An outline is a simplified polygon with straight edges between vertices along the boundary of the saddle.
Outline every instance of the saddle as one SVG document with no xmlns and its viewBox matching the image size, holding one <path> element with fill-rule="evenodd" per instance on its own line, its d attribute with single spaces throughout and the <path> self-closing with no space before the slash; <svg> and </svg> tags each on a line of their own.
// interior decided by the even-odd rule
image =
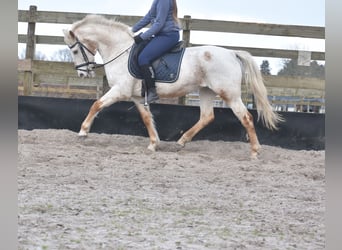
<svg viewBox="0 0 342 250">
<path fill-rule="evenodd" d="M 183 43 L 183 41 L 179 41 L 171 50 L 159 58 L 152 62 L 152 66 L 154 70 L 155 74 L 155 80 L 159 82 L 170 83 L 176 82 L 179 76 L 180 67 L 185 49 Z M 144 41 L 138 44 L 133 44 L 129 57 L 128 62 L 128 67 L 130 74 L 134 77 L 138 79 L 143 79 L 140 70 L 138 63 L 138 56 L 142 49 L 147 45 L 148 41 Z"/>
</svg>

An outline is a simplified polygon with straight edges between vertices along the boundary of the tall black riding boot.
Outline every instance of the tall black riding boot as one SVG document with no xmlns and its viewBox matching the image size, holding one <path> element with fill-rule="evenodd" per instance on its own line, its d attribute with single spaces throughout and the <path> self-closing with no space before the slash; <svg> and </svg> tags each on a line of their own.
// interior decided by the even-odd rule
<svg viewBox="0 0 342 250">
<path fill-rule="evenodd" d="M 152 103 L 158 100 L 159 98 L 159 97 L 156 92 L 155 81 L 155 77 L 153 68 L 149 65 L 142 65 L 141 67 L 141 71 L 144 79 L 143 82 L 144 85 L 145 83 L 145 89 L 147 93 L 147 97 L 145 97 L 147 104 Z"/>
</svg>

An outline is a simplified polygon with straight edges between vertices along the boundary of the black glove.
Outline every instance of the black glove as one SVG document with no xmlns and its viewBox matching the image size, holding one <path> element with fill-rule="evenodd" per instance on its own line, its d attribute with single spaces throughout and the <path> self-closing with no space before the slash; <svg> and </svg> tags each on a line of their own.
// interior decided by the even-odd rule
<svg viewBox="0 0 342 250">
<path fill-rule="evenodd" d="M 143 34 L 141 33 L 138 35 L 134 36 L 134 40 L 136 44 L 138 44 L 142 42 L 144 40 L 141 38 L 141 34 Z"/>
</svg>

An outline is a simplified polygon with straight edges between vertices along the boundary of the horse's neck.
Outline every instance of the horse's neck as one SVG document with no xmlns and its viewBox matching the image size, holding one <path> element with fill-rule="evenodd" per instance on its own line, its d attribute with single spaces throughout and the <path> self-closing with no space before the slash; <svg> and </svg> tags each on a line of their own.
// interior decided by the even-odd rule
<svg viewBox="0 0 342 250">
<path fill-rule="evenodd" d="M 121 39 L 115 38 L 108 39 L 108 36 L 106 39 L 106 43 L 102 43 L 100 38 L 98 42 L 98 47 L 99 53 L 104 63 L 105 63 L 117 57 L 125 57 L 127 53 L 123 53 L 130 48 L 133 43 L 133 39 L 131 38 L 129 34 L 122 34 Z"/>
<path fill-rule="evenodd" d="M 118 39 L 118 37 L 113 38 L 112 36 L 110 39 L 104 37 L 98 40 L 98 51 L 100 55 L 105 66 L 104 67 L 109 85 L 111 88 L 115 82 L 116 85 L 122 83 L 128 86 L 128 82 L 129 76 L 125 74 L 127 67 L 127 63 L 129 55 L 129 49 L 132 45 L 134 41 L 130 35 L 131 34 L 126 34 Z M 101 41 L 105 40 L 106 44 Z"/>
</svg>

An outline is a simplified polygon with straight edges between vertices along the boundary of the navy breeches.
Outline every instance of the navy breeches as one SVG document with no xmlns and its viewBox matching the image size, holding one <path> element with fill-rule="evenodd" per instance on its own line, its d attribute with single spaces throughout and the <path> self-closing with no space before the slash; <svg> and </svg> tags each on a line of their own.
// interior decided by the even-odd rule
<svg viewBox="0 0 342 250">
<path fill-rule="evenodd" d="M 149 65 L 156 59 L 160 57 L 175 46 L 179 40 L 180 35 L 178 31 L 173 32 L 160 34 L 159 34 L 152 38 L 150 41 L 140 53 L 138 57 L 138 63 L 140 66 L 145 65 Z"/>
</svg>

